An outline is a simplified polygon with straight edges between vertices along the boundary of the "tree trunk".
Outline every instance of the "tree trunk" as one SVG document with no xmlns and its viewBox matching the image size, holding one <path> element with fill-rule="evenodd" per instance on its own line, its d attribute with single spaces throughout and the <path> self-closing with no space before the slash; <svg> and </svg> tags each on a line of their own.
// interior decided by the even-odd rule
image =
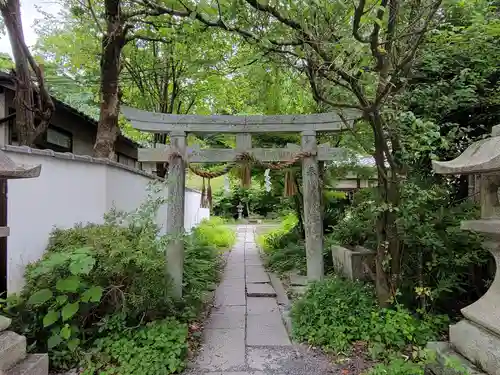
<svg viewBox="0 0 500 375">
<path fill-rule="evenodd" d="M 120 106 L 119 79 L 121 60 L 121 53 L 125 43 L 126 29 L 121 18 L 121 13 L 120 0 L 105 0 L 105 17 L 107 24 L 107 29 L 102 40 L 101 73 L 101 97 L 100 114 L 95 145 L 94 146 L 94 155 L 97 157 L 114 159 L 114 145 L 119 132 L 118 121 Z"/>
<path fill-rule="evenodd" d="M 11 46 L 15 63 L 16 79 L 17 81 L 16 94 L 14 102 L 16 111 L 16 119 L 15 124 L 20 145 L 32 146 L 35 141 L 33 134 L 35 127 L 35 115 L 33 111 L 34 105 L 33 88 L 32 88 L 29 64 L 18 41 L 24 40 L 24 36 L 21 19 L 19 0 L 8 0 L 1 6 L 1 10 L 5 25 L 8 32 Z"/>
<path fill-rule="evenodd" d="M 376 228 L 377 232 L 376 277 L 375 284 L 378 301 L 382 307 L 389 304 L 397 289 L 399 284 L 400 274 L 400 243 L 397 231 L 396 222 L 396 216 L 391 208 L 398 207 L 400 196 L 397 172 L 394 168 L 389 169 L 386 164 L 386 159 L 384 153 L 386 146 L 383 134 L 382 121 L 378 112 L 370 113 L 369 120 L 374 130 L 375 144 L 375 150 L 374 157 L 377 165 L 378 175 L 379 206 L 384 206 L 377 216 Z"/>
</svg>

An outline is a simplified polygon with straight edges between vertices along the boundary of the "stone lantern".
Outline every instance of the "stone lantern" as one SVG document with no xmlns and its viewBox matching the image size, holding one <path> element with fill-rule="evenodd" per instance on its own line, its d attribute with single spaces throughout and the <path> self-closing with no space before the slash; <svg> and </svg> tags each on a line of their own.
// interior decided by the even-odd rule
<svg viewBox="0 0 500 375">
<path fill-rule="evenodd" d="M 18 165 L 7 156 L 4 152 L 0 150 L 0 180 L 6 185 L 6 180 L 11 179 L 17 179 L 34 178 L 39 176 L 41 169 L 41 165 L 35 166 L 28 166 Z M 0 227 L 0 238 L 9 236 L 9 227 Z"/>
<path fill-rule="evenodd" d="M 238 220 L 242 220 L 243 218 L 243 209 L 244 207 L 241 202 L 237 205 Z"/>
<path fill-rule="evenodd" d="M 9 318 L 0 315 L 0 346 L 2 349 L 0 352 L 0 374 L 24 374 L 29 375 L 33 374 L 40 375 L 47 375 L 49 368 L 49 360 L 47 354 L 27 354 L 26 342 L 26 338 L 14 332 L 8 330 L 11 322 Z M 18 179 L 35 178 L 39 176 L 41 171 L 41 165 L 35 166 L 30 166 L 18 165 L 7 156 L 4 152 L 0 150 L 0 177 L 1 187 L 5 195 L 6 192 L 7 179 Z M 0 237 L 9 237 L 9 226 L 0 226 Z"/>
<path fill-rule="evenodd" d="M 454 358 L 463 364 L 470 374 L 477 375 L 481 374 L 500 375 L 500 206 L 499 199 L 500 177 L 500 125 L 493 127 L 492 137 L 474 143 L 455 159 L 447 162 L 433 162 L 433 168 L 436 173 L 454 175 L 472 174 L 481 176 L 481 199 L 481 219 L 461 222 L 461 229 L 481 233 L 486 239 L 485 246 L 492 254 L 495 260 L 497 269 L 495 278 L 489 290 L 477 301 L 461 310 L 465 319 L 449 327 L 450 343 L 429 343 L 428 347 L 437 351 L 439 364 L 431 366 L 428 370 L 437 375 L 445 374 L 449 375 L 462 374 L 444 366 L 446 359 Z"/>
</svg>

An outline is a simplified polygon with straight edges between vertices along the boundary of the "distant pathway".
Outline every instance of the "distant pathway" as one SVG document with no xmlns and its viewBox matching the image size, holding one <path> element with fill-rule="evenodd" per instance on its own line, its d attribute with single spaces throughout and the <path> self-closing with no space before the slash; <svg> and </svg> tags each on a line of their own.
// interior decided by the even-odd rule
<svg viewBox="0 0 500 375">
<path fill-rule="evenodd" d="M 267 374 L 286 375 L 321 375 L 334 373 L 334 366 L 330 365 L 322 356 L 316 356 L 292 344 L 283 323 L 275 292 L 270 283 L 269 277 L 263 266 L 255 240 L 255 226 L 249 225 L 237 226 L 237 242 L 229 256 L 222 281 L 216 292 L 215 305 L 205 328 L 202 348 L 187 374 L 228 375 L 262 375 Z"/>
</svg>

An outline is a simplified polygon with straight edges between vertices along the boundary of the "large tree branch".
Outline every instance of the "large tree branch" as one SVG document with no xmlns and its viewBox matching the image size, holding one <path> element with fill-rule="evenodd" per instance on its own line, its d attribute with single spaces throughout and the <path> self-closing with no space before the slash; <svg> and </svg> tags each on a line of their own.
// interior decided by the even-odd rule
<svg viewBox="0 0 500 375">
<path fill-rule="evenodd" d="M 85 5 L 88 9 L 95 24 L 101 34 L 105 34 L 104 33 L 103 29 L 100 23 L 92 5 L 92 0 L 87 0 L 86 4 Z"/>
<path fill-rule="evenodd" d="M 363 37 L 360 33 L 361 21 L 362 16 L 365 14 L 364 9 L 366 4 L 366 0 L 360 0 L 358 5 L 355 9 L 354 13 L 353 22 L 352 33 L 356 40 L 357 40 L 362 43 L 369 43 L 368 39 Z"/>
<path fill-rule="evenodd" d="M 185 18 L 193 18 L 199 21 L 203 24 L 210 27 L 217 27 L 227 31 L 237 33 L 244 37 L 252 40 L 256 42 L 261 42 L 262 38 L 250 31 L 236 26 L 227 25 L 220 16 L 216 21 L 212 20 L 193 9 L 186 8 L 185 10 L 178 10 L 157 4 L 150 0 L 138 0 L 142 2 L 142 5 L 149 9 L 140 14 L 147 16 L 158 16 L 167 14 L 173 16 Z M 299 40 L 286 40 L 266 39 L 272 44 L 278 46 L 296 46 L 304 44 Z"/>
<path fill-rule="evenodd" d="M 257 10 L 270 14 L 279 21 L 283 24 L 288 26 L 293 29 L 297 31 L 301 34 L 309 40 L 311 36 L 306 33 L 301 24 L 287 17 L 283 14 L 276 8 L 272 6 L 267 2 L 264 5 L 257 0 L 245 0 L 247 3 Z"/>
<path fill-rule="evenodd" d="M 375 70 L 379 71 L 383 69 L 385 64 L 387 64 L 387 52 L 380 48 L 379 40 L 380 32 L 383 19 L 386 10 L 385 9 L 387 6 L 388 0 L 382 0 L 376 14 L 376 20 L 373 25 L 373 29 L 370 38 L 370 46 L 373 56 L 376 60 L 376 66 Z"/>
<path fill-rule="evenodd" d="M 442 0 L 436 0 L 433 4 L 424 22 L 424 24 L 420 31 L 416 33 L 416 37 L 411 46 L 409 50 L 397 66 L 397 70 L 402 71 L 407 71 L 408 67 L 413 61 L 416 53 L 422 42 L 430 24 L 439 8 L 441 6 Z"/>
<path fill-rule="evenodd" d="M 142 35 L 141 33 L 137 33 L 135 34 L 130 35 L 125 39 L 125 43 L 127 43 L 134 40 L 140 40 L 154 42 L 159 42 L 163 43 L 168 44 L 172 43 L 173 41 L 169 39 L 159 37 L 155 37 L 146 35 Z"/>
<path fill-rule="evenodd" d="M 315 74 L 311 66 L 308 64 L 306 69 L 306 73 L 308 78 L 313 95 L 313 98 L 318 102 L 322 102 L 334 108 L 345 108 L 358 109 L 362 111 L 365 110 L 361 106 L 347 103 L 342 103 L 330 101 L 330 100 L 324 97 L 318 88 L 316 83 Z"/>
</svg>

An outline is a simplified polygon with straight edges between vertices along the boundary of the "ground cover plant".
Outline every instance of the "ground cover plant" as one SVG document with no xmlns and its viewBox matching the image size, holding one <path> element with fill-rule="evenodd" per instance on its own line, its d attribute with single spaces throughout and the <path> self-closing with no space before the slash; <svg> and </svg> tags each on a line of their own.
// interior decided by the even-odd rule
<svg viewBox="0 0 500 375">
<path fill-rule="evenodd" d="M 381 363 L 372 370 L 371 374 L 423 374 L 423 365 L 432 358 L 424 349 L 427 342 L 437 339 L 442 331 L 447 327 L 448 317 L 431 315 L 422 311 L 417 315 L 398 303 L 389 308 L 379 307 L 372 285 L 350 281 L 337 276 L 333 276 L 311 285 L 303 296 L 295 302 L 291 311 L 293 334 L 296 339 L 321 348 L 329 352 L 349 356 L 351 348 L 354 344 L 364 343 L 371 358 Z"/>
</svg>

